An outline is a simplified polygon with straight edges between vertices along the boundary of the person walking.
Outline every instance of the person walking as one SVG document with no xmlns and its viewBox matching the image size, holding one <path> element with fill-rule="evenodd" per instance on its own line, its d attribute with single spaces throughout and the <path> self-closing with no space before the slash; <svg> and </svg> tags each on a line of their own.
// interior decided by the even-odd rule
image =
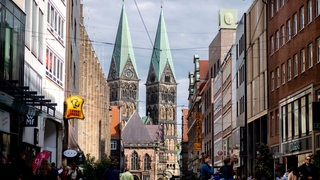
<svg viewBox="0 0 320 180">
<path fill-rule="evenodd" d="M 208 164 L 208 163 L 210 160 L 210 156 L 206 154 L 203 154 L 201 158 L 200 175 L 200 180 L 206 180 L 211 179 L 211 177 L 214 173 L 213 167 Z"/>
<path fill-rule="evenodd" d="M 119 173 L 117 169 L 117 162 L 113 162 L 104 172 L 103 176 L 104 180 L 119 180 Z"/>
<path fill-rule="evenodd" d="M 228 157 L 224 159 L 224 164 L 220 169 L 220 173 L 221 171 L 222 176 L 221 180 L 233 180 L 233 170 L 232 165 L 231 158 Z"/>
<path fill-rule="evenodd" d="M 299 172 L 299 176 L 301 180 L 314 180 L 318 178 L 317 168 L 312 164 L 312 160 L 310 156 L 306 156 L 305 161 L 305 163 L 300 166 L 299 166 L 298 170 Z"/>
<path fill-rule="evenodd" d="M 120 174 L 120 180 L 134 180 L 134 177 L 133 176 L 127 168 L 125 168 L 125 172 Z"/>
<path fill-rule="evenodd" d="M 58 170 L 54 162 L 52 162 L 51 165 L 50 178 L 48 179 L 53 180 L 59 180 L 58 171 Z"/>
</svg>

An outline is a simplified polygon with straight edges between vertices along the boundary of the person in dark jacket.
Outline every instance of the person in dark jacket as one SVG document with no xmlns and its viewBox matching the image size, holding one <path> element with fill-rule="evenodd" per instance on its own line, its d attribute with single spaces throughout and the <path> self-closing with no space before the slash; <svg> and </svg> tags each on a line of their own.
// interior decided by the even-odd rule
<svg viewBox="0 0 320 180">
<path fill-rule="evenodd" d="M 233 180 L 233 169 L 231 163 L 231 159 L 232 158 L 228 157 L 224 159 L 224 164 L 220 169 L 221 175 L 222 173 L 221 177 L 221 180 Z"/>
<path fill-rule="evenodd" d="M 210 159 L 209 155 L 205 154 L 203 154 L 201 158 L 200 175 L 200 180 L 206 180 L 211 179 L 211 177 L 214 173 L 213 167 L 208 164 L 208 163 L 210 160 Z"/>
<path fill-rule="evenodd" d="M 305 163 L 300 166 L 299 166 L 298 170 L 299 172 L 299 176 L 301 180 L 313 180 L 317 179 L 317 180 L 319 179 L 316 166 L 313 165 L 311 161 L 312 161 L 311 157 L 310 156 L 306 156 L 305 161 Z"/>
</svg>

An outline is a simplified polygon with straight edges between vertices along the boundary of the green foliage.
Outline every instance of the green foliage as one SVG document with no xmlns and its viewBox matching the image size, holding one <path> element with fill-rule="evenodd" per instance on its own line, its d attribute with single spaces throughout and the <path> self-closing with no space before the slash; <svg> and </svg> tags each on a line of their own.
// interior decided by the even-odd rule
<svg viewBox="0 0 320 180">
<path fill-rule="evenodd" d="M 273 177 L 273 159 L 272 154 L 270 151 L 270 150 L 267 145 L 260 143 L 257 144 L 257 149 L 259 153 L 257 154 L 255 166 L 255 175 L 257 179 L 261 179 L 263 177 L 267 179 L 272 179 Z"/>
<path fill-rule="evenodd" d="M 102 160 L 98 161 L 96 161 L 95 157 L 90 155 L 91 154 L 87 154 L 86 157 L 86 159 L 83 166 L 83 174 L 85 179 L 92 180 L 98 180 L 103 179 L 103 173 L 105 169 L 111 166 L 111 160 L 107 158 L 103 158 Z"/>
<path fill-rule="evenodd" d="M 320 155 L 318 151 L 317 154 L 313 156 L 313 163 L 318 169 L 319 171 L 320 169 Z"/>
</svg>

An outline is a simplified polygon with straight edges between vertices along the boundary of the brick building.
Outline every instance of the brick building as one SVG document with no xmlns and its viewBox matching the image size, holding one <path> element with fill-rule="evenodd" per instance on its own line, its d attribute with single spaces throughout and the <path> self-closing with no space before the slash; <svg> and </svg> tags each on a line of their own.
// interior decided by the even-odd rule
<svg viewBox="0 0 320 180">
<path fill-rule="evenodd" d="M 268 143 L 279 156 L 276 162 L 298 166 L 303 162 L 306 154 L 313 153 L 320 148 L 316 140 L 319 139 L 318 127 L 314 126 L 318 123 L 318 119 L 312 117 L 319 111 L 314 108 L 315 102 L 319 102 L 320 88 L 320 33 L 319 29 L 320 23 L 320 0 L 314 0 L 296 1 L 268 0 L 268 7 L 268 64 L 269 78 L 268 82 L 269 100 L 269 105 L 268 118 L 269 124 Z"/>
</svg>

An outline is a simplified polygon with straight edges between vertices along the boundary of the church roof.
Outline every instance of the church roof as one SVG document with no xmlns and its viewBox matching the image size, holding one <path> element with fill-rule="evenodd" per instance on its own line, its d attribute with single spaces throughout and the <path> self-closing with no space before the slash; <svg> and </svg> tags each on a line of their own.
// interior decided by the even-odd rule
<svg viewBox="0 0 320 180">
<path fill-rule="evenodd" d="M 124 128 L 122 132 L 122 139 L 124 144 L 142 144 L 155 142 L 154 141 L 153 135 L 150 135 L 150 131 L 148 129 L 146 125 L 144 125 L 140 117 L 137 112 L 134 112 L 133 114 L 128 121 Z"/>
<path fill-rule="evenodd" d="M 161 9 L 160 17 L 158 23 L 157 31 L 152 54 L 151 60 L 150 67 L 153 66 L 156 76 L 156 80 L 159 81 L 164 70 L 166 65 L 169 64 L 170 67 L 174 77 L 175 77 L 175 75 L 172 57 L 167 34 L 165 22 L 163 14 L 163 10 Z"/>
<path fill-rule="evenodd" d="M 125 9 L 125 4 L 123 3 L 120 20 L 119 22 L 117 34 L 113 51 L 112 58 L 113 61 L 114 59 L 117 70 L 117 76 L 120 77 L 121 75 L 125 65 L 129 58 L 130 58 L 134 68 L 137 73 L 137 69 L 133 47 L 130 32 Z M 137 75 L 138 77 L 138 72 Z"/>
</svg>

